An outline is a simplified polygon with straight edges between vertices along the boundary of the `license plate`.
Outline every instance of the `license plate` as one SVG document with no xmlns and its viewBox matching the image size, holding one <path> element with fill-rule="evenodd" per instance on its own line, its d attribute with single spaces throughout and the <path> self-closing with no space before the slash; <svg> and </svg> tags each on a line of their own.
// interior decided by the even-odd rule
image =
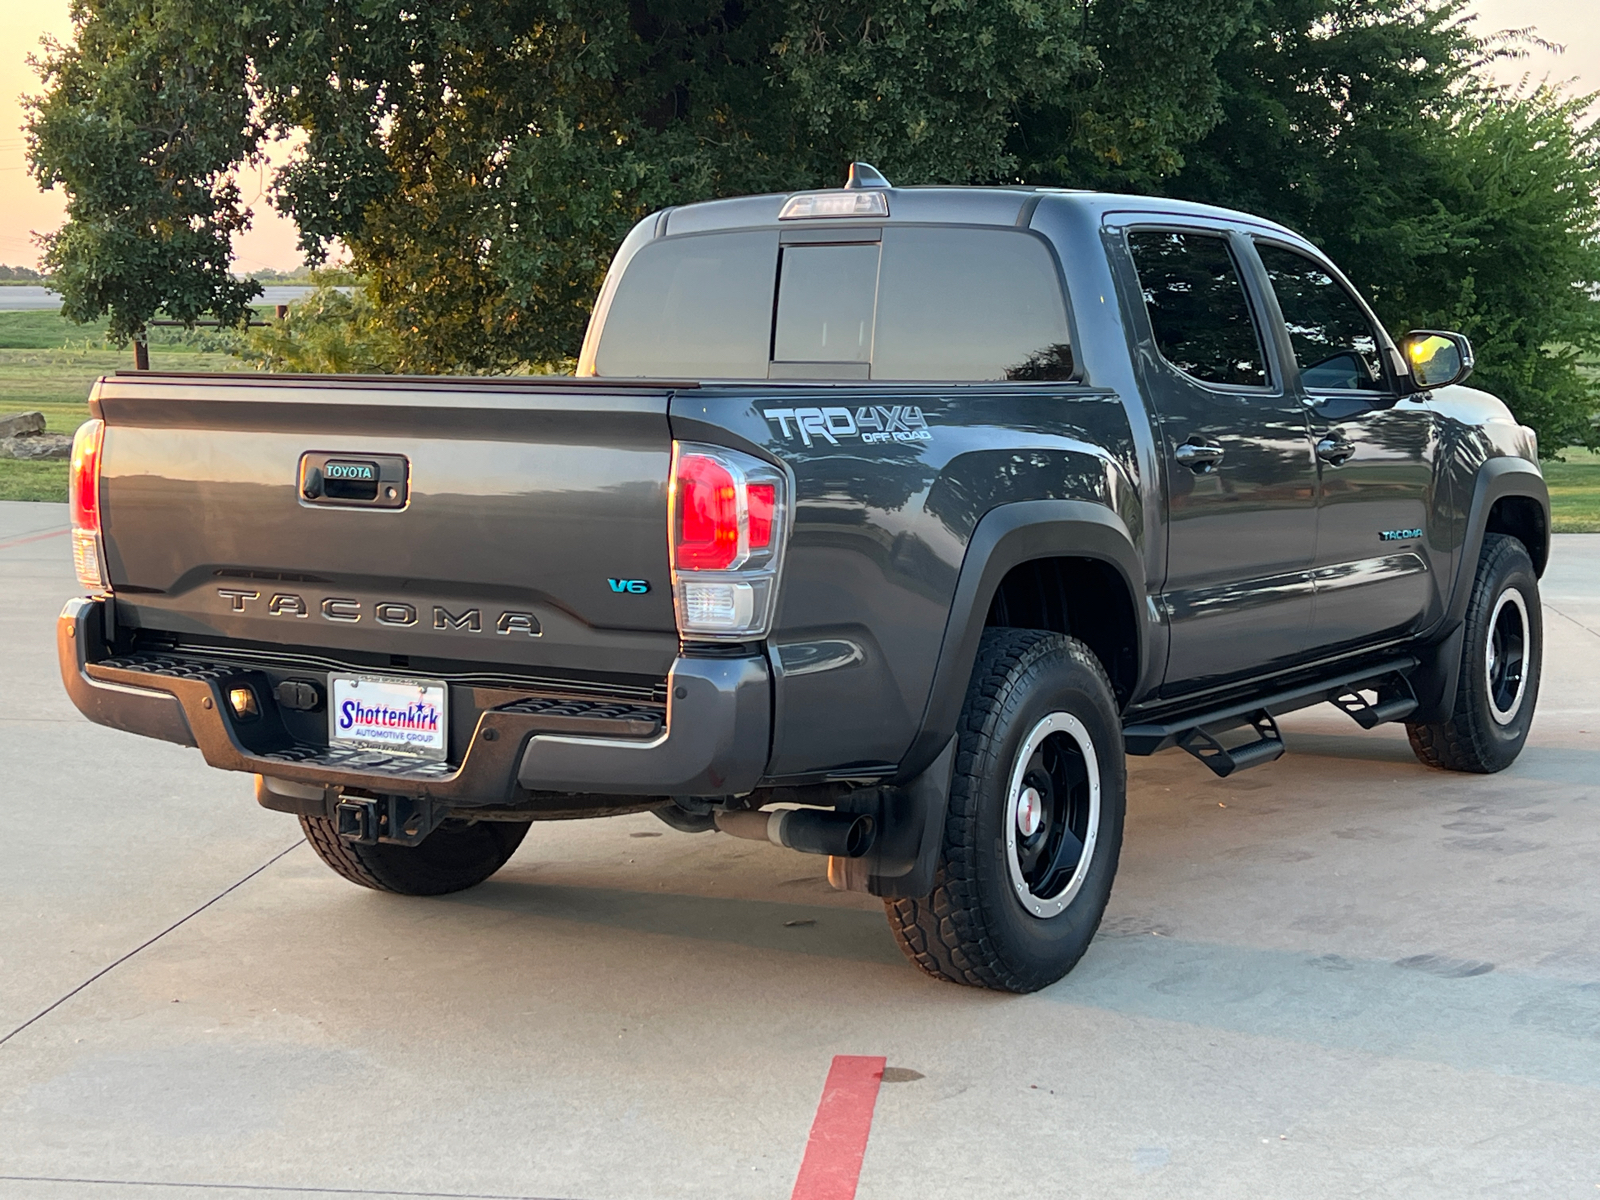
<svg viewBox="0 0 1600 1200">
<path fill-rule="evenodd" d="M 439 681 L 358 674 L 332 674 L 329 678 L 330 743 L 334 746 L 386 749 L 436 759 L 447 757 L 447 684 Z"/>
</svg>

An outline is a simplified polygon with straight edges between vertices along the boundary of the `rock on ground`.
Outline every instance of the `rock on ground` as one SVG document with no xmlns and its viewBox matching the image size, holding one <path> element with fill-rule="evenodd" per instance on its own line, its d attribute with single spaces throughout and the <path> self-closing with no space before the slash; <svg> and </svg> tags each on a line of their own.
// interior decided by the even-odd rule
<svg viewBox="0 0 1600 1200">
<path fill-rule="evenodd" d="M 42 434 L 46 429 L 46 420 L 44 414 L 38 410 L 0 415 L 0 440 L 7 440 L 19 435 Z"/>
<path fill-rule="evenodd" d="M 39 432 L 26 434 L 0 439 L 0 458 L 31 460 L 66 459 L 70 457 L 73 439 L 71 435 Z"/>
</svg>

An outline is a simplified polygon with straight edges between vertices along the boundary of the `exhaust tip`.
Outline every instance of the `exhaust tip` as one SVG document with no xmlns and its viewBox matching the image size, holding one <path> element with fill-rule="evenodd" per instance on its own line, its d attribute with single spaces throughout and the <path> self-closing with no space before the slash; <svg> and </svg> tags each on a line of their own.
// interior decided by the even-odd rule
<svg viewBox="0 0 1600 1200">
<path fill-rule="evenodd" d="M 763 840 L 801 852 L 833 857 L 860 858 L 870 851 L 875 842 L 876 832 L 874 819 L 867 815 L 816 809 L 784 809 L 775 811 L 737 812 L 717 812 L 714 817 L 716 827 L 723 832 L 754 840 Z"/>
</svg>

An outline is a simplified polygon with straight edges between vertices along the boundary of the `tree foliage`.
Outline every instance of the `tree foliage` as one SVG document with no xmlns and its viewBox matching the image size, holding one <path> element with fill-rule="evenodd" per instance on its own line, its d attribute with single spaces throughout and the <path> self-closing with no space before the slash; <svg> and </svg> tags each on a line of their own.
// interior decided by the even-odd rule
<svg viewBox="0 0 1600 1200">
<path fill-rule="evenodd" d="M 401 360 L 400 340 L 391 325 L 382 320 L 367 288 L 351 282 L 340 272 L 315 272 L 315 289 L 292 305 L 286 318 L 250 328 L 234 350 L 235 355 L 260 370 L 275 372 L 361 374 L 392 374 Z"/>
<path fill-rule="evenodd" d="M 1107 71 L 1083 29 L 1084 0 L 836 0 L 743 4 L 714 0 L 606 0 L 576 8 L 561 0 L 516 0 L 467 8 L 447 4 L 367 5 L 324 7 L 322 29 L 298 34 L 289 66 L 268 70 L 276 120 L 309 131 L 305 150 L 281 183 L 281 204 L 299 220 L 310 253 L 339 237 L 374 281 L 379 303 L 405 333 L 409 366 L 484 370 L 572 356 L 611 252 L 631 224 L 652 209 L 716 196 L 836 184 L 850 159 L 867 158 L 904 182 L 990 182 L 1015 177 L 1021 159 L 1011 139 L 1020 111 L 1048 112 L 1080 94 L 1078 140 L 1119 161 L 1156 170 L 1176 152 L 1171 132 L 1127 123 L 1128 139 L 1090 103 Z M 1157 80 L 1205 73 L 1204 44 L 1169 39 L 1149 54 Z M 1200 0 L 1214 43 L 1248 0 Z M 333 88 L 290 88 L 324 65 L 331 47 Z M 1143 107 L 1125 80 L 1106 92 L 1126 109 Z M 1128 0 L 1095 0 L 1111 12 Z"/>
<path fill-rule="evenodd" d="M 1367 296 L 1391 330 L 1446 327 L 1469 334 L 1478 352 L 1477 384 L 1503 397 L 1539 433 L 1545 450 L 1597 442 L 1595 386 L 1578 367 L 1579 356 L 1600 352 L 1600 130 L 1582 114 L 1589 101 L 1543 88 L 1523 93 L 1490 87 L 1481 78 L 1485 59 L 1509 50 L 1463 20 L 1464 0 L 1258 0 L 1251 17 L 1217 58 L 1222 118 L 1187 154 L 1184 169 L 1159 185 L 1171 194 L 1261 213 L 1296 228 L 1324 247 Z"/>
<path fill-rule="evenodd" d="M 330 0 L 75 0 L 73 44 L 49 48 L 30 126 L 36 175 L 69 190 L 69 222 L 47 245 L 47 260 L 76 317 L 112 312 L 114 332 L 134 335 L 158 306 L 186 320 L 208 310 L 234 320 L 251 293 L 226 275 L 229 241 L 250 217 L 228 175 L 272 137 L 295 132 L 300 146 L 276 182 L 273 201 L 296 220 L 311 259 L 342 242 L 368 287 L 358 300 L 324 300 L 264 363 L 339 360 L 320 332 L 349 321 L 360 361 L 411 371 L 507 371 L 571 359 L 611 252 L 633 221 L 656 208 L 726 195 L 837 184 L 851 158 L 872 160 L 898 183 L 1010 181 L 1165 192 L 1262 213 L 1302 230 L 1342 263 L 1392 327 L 1456 326 L 1478 342 L 1480 379 L 1539 429 L 1546 448 L 1594 438 L 1595 391 L 1577 369 L 1578 356 L 1600 349 L 1596 134 L 1579 101 L 1548 91 L 1507 94 L 1483 83 L 1483 63 L 1507 49 L 1464 19 L 1465 0 L 865 0 Z"/>
<path fill-rule="evenodd" d="M 76 321 L 92 321 L 110 313 L 109 336 L 120 342 L 143 340 L 146 323 L 159 308 L 189 323 L 208 311 L 230 324 L 243 320 L 259 286 L 231 276 L 231 237 L 249 221 L 231 170 L 255 157 L 261 130 L 253 119 L 253 99 L 241 85 L 247 53 L 235 23 L 214 20 L 204 0 L 176 4 L 146 0 L 73 0 L 76 36 L 70 46 L 49 42 L 38 65 L 47 91 L 33 103 L 28 127 L 30 166 L 42 187 L 61 186 L 68 192 L 67 223 L 44 240 L 43 265 L 64 300 L 63 312 Z"/>
<path fill-rule="evenodd" d="M 185 317 L 205 298 L 231 316 L 237 299 L 215 272 L 245 216 L 225 168 L 257 152 L 264 136 L 299 130 L 305 142 L 277 183 L 275 201 L 297 221 L 312 258 L 340 239 L 401 340 L 405 370 L 496 370 L 572 356 L 610 253 L 630 225 L 650 209 L 723 195 L 837 183 L 851 158 L 870 158 L 901 182 L 988 182 L 1014 178 L 1032 158 L 1103 163 L 1152 179 L 1178 162 L 1179 141 L 1204 129 L 1205 99 L 1217 90 L 1208 61 L 1251 0 L 780 0 L 756 5 L 735 0 L 496 0 L 255 0 L 239 7 L 200 0 L 75 0 L 75 43 L 53 49 L 45 64 L 47 92 L 34 108 L 35 168 L 42 182 L 67 185 L 75 208 L 51 247 L 74 316 L 114 310 L 117 331 L 134 330 L 158 302 Z M 1135 58 L 1108 59 L 1105 47 L 1130 36 L 1141 43 Z M 97 156 L 120 156 L 111 183 L 93 177 Z M 1016 136 L 1025 113 L 1033 134 Z"/>
</svg>

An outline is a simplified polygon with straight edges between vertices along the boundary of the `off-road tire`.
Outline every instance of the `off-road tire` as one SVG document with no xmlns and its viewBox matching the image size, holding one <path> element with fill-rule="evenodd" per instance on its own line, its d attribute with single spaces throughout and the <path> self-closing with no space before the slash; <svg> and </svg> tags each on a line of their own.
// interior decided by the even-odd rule
<svg viewBox="0 0 1600 1200">
<path fill-rule="evenodd" d="M 1453 712 L 1448 720 L 1434 724 L 1406 724 L 1411 747 L 1419 760 L 1432 768 L 1472 773 L 1493 773 L 1507 768 L 1518 756 L 1529 732 L 1539 691 L 1542 654 L 1542 619 L 1537 576 L 1525 546 L 1513 536 L 1486 533 L 1467 608 L 1460 669 Z M 1520 592 L 1528 626 L 1524 673 L 1525 681 L 1518 707 L 1509 723 L 1496 722 L 1491 712 L 1490 689 L 1485 666 L 1497 601 L 1512 588 Z"/>
<path fill-rule="evenodd" d="M 1120 722 L 1112 688 L 1099 661 L 1080 641 L 1051 632 L 1002 628 L 984 633 L 959 722 L 957 754 L 946 823 L 931 896 L 884 902 L 892 931 L 907 957 L 930 976 L 958 983 L 1020 993 L 1038 990 L 1062 978 L 1081 958 L 1095 934 L 1108 901 L 1119 857 L 1125 808 L 1126 770 Z M 1076 716 L 1086 729 L 1098 760 L 1101 791 L 1099 830 L 1081 887 L 1060 914 L 1042 920 L 1025 910 L 1013 886 L 1005 840 L 1012 772 L 1024 740 L 1042 716 L 1059 711 Z"/>
<path fill-rule="evenodd" d="M 371 889 L 413 896 L 441 895 L 468 889 L 486 880 L 506 863 L 521 843 L 531 823 L 490 821 L 471 823 L 449 819 L 415 847 L 384 843 L 373 845 L 350 843 L 338 837 L 333 820 L 317 816 L 299 817 L 308 842 L 323 861 L 344 879 Z"/>
</svg>

